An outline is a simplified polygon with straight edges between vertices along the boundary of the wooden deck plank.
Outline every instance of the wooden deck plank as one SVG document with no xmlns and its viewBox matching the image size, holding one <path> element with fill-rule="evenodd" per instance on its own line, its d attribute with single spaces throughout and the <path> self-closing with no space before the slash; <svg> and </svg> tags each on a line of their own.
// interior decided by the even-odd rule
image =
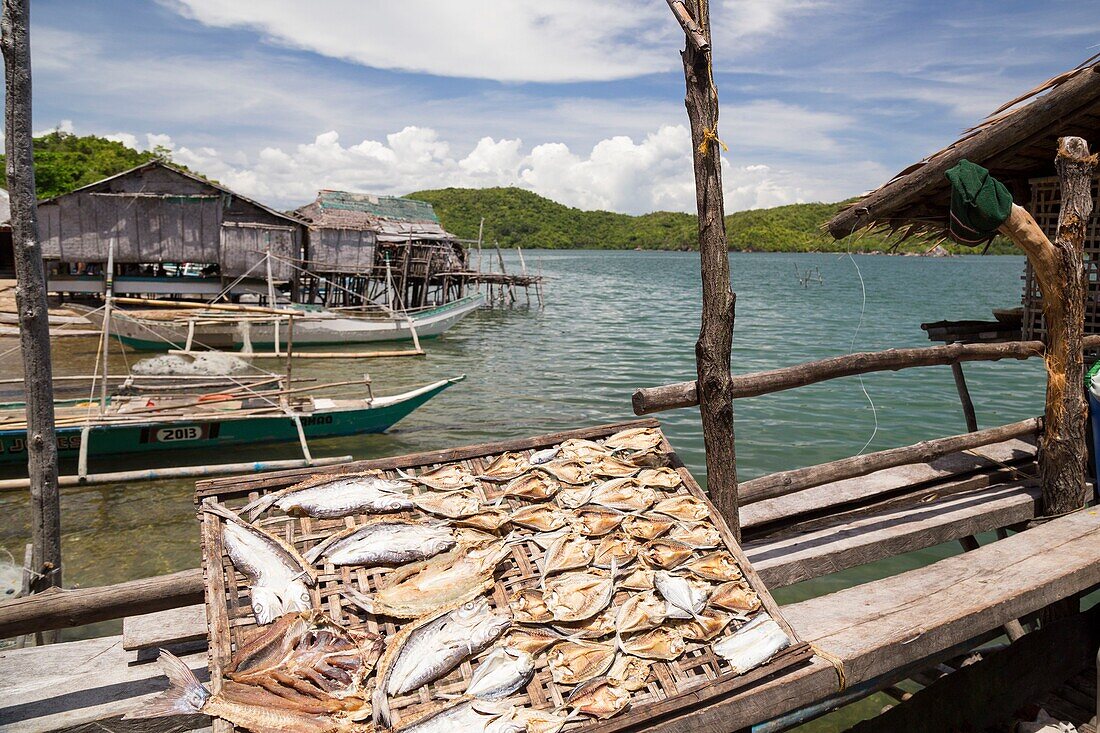
<svg viewBox="0 0 1100 733">
<path fill-rule="evenodd" d="M 207 624 L 204 604 L 202 603 L 168 610 L 128 617 L 123 620 L 123 648 L 128 651 L 168 646 L 193 641 L 207 639 Z"/>
<path fill-rule="evenodd" d="M 860 515 L 849 521 L 828 525 L 807 533 L 789 533 L 785 536 L 767 538 L 747 543 L 744 551 L 769 588 L 781 587 L 860 565 L 1028 520 L 1034 517 L 1040 490 L 1016 483 L 948 496 L 935 502 L 914 507 L 901 507 Z"/>
</svg>

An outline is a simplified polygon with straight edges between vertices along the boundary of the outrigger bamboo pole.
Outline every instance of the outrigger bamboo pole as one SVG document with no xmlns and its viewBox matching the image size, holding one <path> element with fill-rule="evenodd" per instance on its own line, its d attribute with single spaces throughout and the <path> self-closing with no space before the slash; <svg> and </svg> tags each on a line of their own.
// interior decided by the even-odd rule
<svg viewBox="0 0 1100 733">
<path fill-rule="evenodd" d="M 26 396 L 28 475 L 30 485 L 34 580 L 32 586 L 35 592 L 62 584 L 60 505 L 57 481 L 57 449 L 54 424 L 52 373 L 45 274 L 38 234 L 32 124 L 32 86 L 29 29 L 29 0 L 4 0 L 0 17 L 0 47 L 5 61 L 5 145 L 7 182 L 10 196 L 13 249 L 17 283 L 16 292 Z"/>
<path fill-rule="evenodd" d="M 686 86 L 685 102 L 691 130 L 693 164 L 696 190 L 703 303 L 700 334 L 696 344 L 697 371 L 707 470 L 707 486 L 711 499 L 736 537 L 740 541 L 733 417 L 733 401 L 730 368 L 735 311 L 735 296 L 731 289 L 721 176 L 721 142 L 718 137 L 719 102 L 713 78 L 709 12 L 709 0 L 669 0 L 669 5 L 685 33 L 685 48 L 682 55 Z"/>
</svg>

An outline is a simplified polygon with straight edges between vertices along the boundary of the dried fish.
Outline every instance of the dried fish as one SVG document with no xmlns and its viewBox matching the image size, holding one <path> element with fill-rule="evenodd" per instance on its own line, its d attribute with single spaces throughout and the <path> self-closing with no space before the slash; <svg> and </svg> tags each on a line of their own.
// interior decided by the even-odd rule
<svg viewBox="0 0 1100 733">
<path fill-rule="evenodd" d="M 522 650 L 532 655 L 538 655 L 554 644 L 562 640 L 562 636 L 554 630 L 536 626 L 524 626 L 520 627 L 512 627 L 504 641 L 505 646 Z M 514 621 L 520 621 L 519 617 L 514 617 Z"/>
<path fill-rule="evenodd" d="M 657 571 L 654 575 L 655 586 L 661 597 L 671 605 L 669 616 L 673 618 L 691 618 L 696 617 L 702 612 L 706 605 L 708 594 L 708 588 L 692 583 L 681 577 L 665 571 Z"/>
<path fill-rule="evenodd" d="M 716 528 L 706 523 L 679 523 L 671 529 L 669 537 L 679 541 L 695 549 L 713 549 L 722 546 L 722 537 Z"/>
<path fill-rule="evenodd" d="M 593 490 L 589 502 L 593 504 L 620 510 L 637 512 L 646 510 L 656 501 L 657 497 L 654 491 L 648 488 L 639 486 L 632 478 L 627 477 L 610 480 L 596 486 Z"/>
<path fill-rule="evenodd" d="M 390 640 L 378 666 L 378 682 L 372 699 L 375 721 L 390 725 L 388 697 L 405 693 L 443 677 L 465 659 L 481 652 L 497 640 L 512 623 L 509 615 L 491 613 L 484 597 L 426 616 L 406 626 Z"/>
<path fill-rule="evenodd" d="M 520 453 L 506 452 L 492 461 L 481 473 L 478 478 L 490 481 L 507 481 L 517 478 L 530 470 L 531 465 L 527 458 Z"/>
<path fill-rule="evenodd" d="M 608 478 L 618 478 L 633 477 L 639 470 L 638 466 L 611 456 L 602 456 L 591 464 L 592 475 Z"/>
<path fill-rule="evenodd" d="M 632 655 L 648 659 L 668 661 L 674 660 L 683 654 L 687 648 L 682 634 L 669 627 L 658 627 L 658 628 L 625 638 L 619 637 L 617 641 L 620 648 L 625 652 Z"/>
<path fill-rule="evenodd" d="M 448 464 L 423 472 L 415 476 L 401 473 L 402 477 L 420 484 L 437 491 L 452 491 L 475 486 L 477 482 L 473 474 L 465 467 L 455 464 Z"/>
<path fill-rule="evenodd" d="M 646 562 L 654 568 L 671 569 L 679 565 L 692 556 L 693 552 L 692 548 L 680 542 L 665 538 L 658 538 L 647 543 L 642 550 L 642 554 Z"/>
<path fill-rule="evenodd" d="M 611 435 L 603 441 L 603 446 L 609 449 L 618 450 L 622 449 L 629 450 L 650 450 L 659 446 L 661 441 L 661 434 L 657 428 L 629 428 Z"/>
<path fill-rule="evenodd" d="M 558 508 L 548 504 L 535 504 L 515 510 L 510 516 L 510 521 L 519 526 L 544 532 L 560 529 L 568 523 L 569 516 Z"/>
<path fill-rule="evenodd" d="M 566 700 L 565 705 L 572 709 L 575 713 L 590 715 L 598 719 L 607 719 L 622 711 L 629 705 L 631 696 L 630 692 L 605 676 L 590 680 L 574 689 Z"/>
<path fill-rule="evenodd" d="M 584 485 L 582 486 L 571 486 L 563 488 L 556 494 L 556 501 L 558 505 L 568 509 L 577 509 L 589 503 L 594 489 L 593 485 Z"/>
<path fill-rule="evenodd" d="M 586 461 L 596 460 L 609 454 L 608 450 L 598 443 L 589 440 L 579 439 L 568 439 L 559 445 L 561 456 L 564 458 L 575 458 Z"/>
<path fill-rule="evenodd" d="M 618 582 L 619 586 L 628 590 L 649 590 L 654 588 L 654 571 L 645 565 L 639 564 L 625 574 Z"/>
<path fill-rule="evenodd" d="M 467 733 L 497 733 L 489 728 L 497 716 L 484 713 L 477 709 L 476 701 L 465 698 L 460 698 L 453 700 L 435 704 L 394 728 L 392 733 L 453 733 L 458 730 Z"/>
<path fill-rule="evenodd" d="M 628 691 L 633 692 L 643 689 L 646 685 L 652 669 L 653 661 L 629 655 L 622 654 L 617 656 L 606 676 L 620 687 Z"/>
<path fill-rule="evenodd" d="M 334 566 L 355 565 L 370 566 L 399 564 L 426 559 L 453 548 L 456 543 L 455 534 L 449 527 L 438 525 L 426 525 L 405 520 L 380 519 L 335 534 L 310 549 L 303 557 L 312 564 L 323 558 Z"/>
<path fill-rule="evenodd" d="M 655 539 L 669 530 L 675 524 L 673 520 L 663 517 L 656 517 L 644 515 L 629 515 L 623 522 L 622 526 L 624 531 L 632 537 L 645 541 Z"/>
<path fill-rule="evenodd" d="M 257 623 L 265 625 L 286 613 L 306 611 L 311 607 L 308 586 L 315 583 L 309 564 L 295 549 L 268 533 L 249 524 L 221 504 L 203 503 L 203 510 L 223 518 L 222 535 L 225 548 L 235 567 L 249 579 L 251 604 Z"/>
<path fill-rule="evenodd" d="M 541 710 L 518 706 L 510 706 L 510 709 L 493 711 L 499 715 L 485 733 L 559 733 L 572 718 L 547 710 Z M 485 703 L 474 703 L 484 711 Z"/>
<path fill-rule="evenodd" d="M 610 568 L 613 564 L 619 567 L 627 566 L 636 558 L 640 548 L 635 540 L 627 536 L 615 533 L 603 537 L 596 549 L 592 565 L 601 569 Z"/>
<path fill-rule="evenodd" d="M 254 520 L 264 511 L 273 505 L 292 516 L 308 516 L 318 518 L 337 518 L 360 513 L 383 513 L 409 510 L 413 507 L 406 493 L 413 487 L 407 482 L 383 478 L 377 471 L 353 474 L 333 475 L 319 475 L 279 491 L 265 495 L 243 507 L 241 513 L 248 513 L 250 520 Z"/>
<path fill-rule="evenodd" d="M 417 618 L 446 607 L 468 601 L 485 591 L 492 585 L 495 568 L 511 551 L 509 541 L 497 541 L 468 545 L 461 545 L 447 553 L 397 569 L 386 578 L 386 584 L 371 595 L 364 594 L 352 588 L 345 588 L 344 593 L 349 599 L 369 612 L 401 618 Z"/>
<path fill-rule="evenodd" d="M 625 634 L 652 629 L 661 625 L 667 619 L 667 603 L 651 591 L 647 591 L 630 596 L 619 608 L 616 620 L 616 629 L 618 633 Z"/>
<path fill-rule="evenodd" d="M 578 684 L 599 676 L 609 669 L 616 655 L 616 648 L 612 645 L 581 641 L 563 641 L 553 647 L 547 655 L 547 663 L 554 681 L 560 684 Z"/>
<path fill-rule="evenodd" d="M 463 489 L 451 491 L 439 492 L 432 491 L 412 496 L 411 500 L 416 507 L 423 511 L 452 519 L 464 518 L 478 514 L 482 508 L 482 501 L 473 491 Z"/>
<path fill-rule="evenodd" d="M 574 485 L 584 484 L 591 480 L 592 474 L 590 466 L 583 461 L 575 458 L 562 458 L 537 466 L 538 470 L 545 472 L 564 483 Z"/>
<path fill-rule="evenodd" d="M 533 452 L 528 458 L 529 463 L 533 466 L 541 465 L 549 462 L 559 455 L 561 448 L 560 446 L 553 447 Z"/>
<path fill-rule="evenodd" d="M 657 502 L 652 511 L 685 521 L 701 521 L 709 516 L 709 510 L 704 502 L 692 496 L 683 494 L 678 494 Z"/>
<path fill-rule="evenodd" d="M 731 664 L 736 673 L 741 674 L 754 668 L 765 662 L 780 651 L 790 645 L 791 640 L 775 621 L 767 613 L 761 613 L 731 635 L 724 638 L 712 645 L 713 652 Z"/>
<path fill-rule="evenodd" d="M 614 594 L 614 567 L 611 573 L 606 575 L 592 572 L 569 572 L 555 577 L 547 581 L 544 597 L 547 606 L 555 620 L 567 622 L 580 621 L 590 618 L 604 609 L 609 605 Z"/>
<path fill-rule="evenodd" d="M 610 606 L 591 618 L 579 622 L 567 623 L 559 623 L 555 625 L 554 629 L 564 634 L 570 639 L 597 639 L 616 632 L 616 618 L 617 610 Z"/>
<path fill-rule="evenodd" d="M 682 479 L 679 473 L 674 469 L 667 467 L 649 467 L 643 469 L 636 474 L 636 479 L 639 484 L 647 487 L 665 490 L 671 490 L 675 489 L 681 485 Z"/>
<path fill-rule="evenodd" d="M 581 535 L 571 532 L 566 532 L 548 547 L 542 559 L 541 570 L 543 580 L 550 575 L 568 570 L 585 567 L 592 563 L 597 554 L 596 548 L 592 541 Z"/>
<path fill-rule="evenodd" d="M 545 623 L 553 620 L 553 616 L 546 606 L 542 591 L 531 588 L 518 590 L 509 598 L 508 602 L 515 621 L 522 623 Z"/>
<path fill-rule="evenodd" d="M 729 552 L 722 550 L 709 553 L 686 564 L 684 568 L 698 577 L 708 580 L 723 582 L 742 580 L 744 576 L 738 567 L 734 558 Z"/>
<path fill-rule="evenodd" d="M 534 501 L 542 501 L 553 497 L 561 488 L 561 484 L 554 477 L 539 471 L 526 473 L 511 481 L 501 488 L 490 490 L 490 497 L 494 498 L 498 496 L 511 496 Z"/>
<path fill-rule="evenodd" d="M 748 613 L 758 610 L 761 606 L 761 602 L 756 592 L 743 580 L 736 580 L 723 583 L 714 590 L 710 597 L 710 603 L 717 607 L 740 613 Z"/>
<path fill-rule="evenodd" d="M 527 684 L 533 676 L 535 665 L 532 655 L 520 649 L 505 647 L 497 647 L 482 661 L 474 671 L 465 692 L 466 695 L 486 700 L 493 700 L 508 696 Z"/>
<path fill-rule="evenodd" d="M 593 537 L 606 535 L 621 525 L 627 515 L 617 510 L 596 506 L 578 508 L 574 513 L 577 531 L 587 536 Z"/>
<path fill-rule="evenodd" d="M 478 529 L 494 532 L 510 522 L 510 516 L 507 511 L 500 509 L 483 507 L 478 513 L 465 517 L 454 520 L 455 525 L 472 527 Z"/>
<path fill-rule="evenodd" d="M 706 609 L 693 618 L 683 621 L 675 626 L 676 630 L 687 639 L 698 641 L 710 641 L 723 631 L 733 619 L 733 615 L 712 609 Z"/>
</svg>

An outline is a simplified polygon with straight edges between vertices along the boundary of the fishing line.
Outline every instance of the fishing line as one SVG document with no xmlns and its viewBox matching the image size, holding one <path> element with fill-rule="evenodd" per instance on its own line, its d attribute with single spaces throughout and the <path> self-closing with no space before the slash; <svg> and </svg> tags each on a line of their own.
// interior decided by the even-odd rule
<svg viewBox="0 0 1100 733">
<path fill-rule="evenodd" d="M 862 300 L 858 322 L 850 342 L 849 355 L 854 353 L 857 339 L 863 326 L 867 302 L 867 296 L 865 282 L 860 268 L 851 251 L 851 241 L 854 235 L 855 224 L 845 241 L 847 257 L 854 267 L 860 283 Z M 865 385 L 863 374 L 859 373 L 858 378 L 861 390 L 873 413 L 874 425 L 872 433 L 862 448 L 855 455 L 860 455 L 864 453 L 876 437 L 879 430 L 879 420 L 876 406 Z"/>
</svg>

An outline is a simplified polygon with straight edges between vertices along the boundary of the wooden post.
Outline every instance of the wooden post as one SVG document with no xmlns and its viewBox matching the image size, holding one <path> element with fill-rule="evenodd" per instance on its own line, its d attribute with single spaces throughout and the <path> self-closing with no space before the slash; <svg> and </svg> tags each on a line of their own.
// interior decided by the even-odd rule
<svg viewBox="0 0 1100 733">
<path fill-rule="evenodd" d="M 731 289 L 721 173 L 720 141 L 718 135 L 719 104 L 711 68 L 709 0 L 669 3 L 685 32 L 685 49 L 682 54 L 686 85 L 685 104 L 691 128 L 693 166 L 696 186 L 703 302 L 701 328 L 696 347 L 697 372 L 707 469 L 707 485 L 710 496 L 736 537 L 740 540 L 734 437 L 732 382 L 730 371 L 735 308 L 735 296 Z M 682 8 L 691 14 L 684 18 Z"/>
<path fill-rule="evenodd" d="M 57 482 L 57 450 L 55 433 L 48 308 L 44 267 L 38 235 L 32 128 L 32 87 L 29 30 L 29 0 L 3 0 L 0 22 L 0 45 L 5 63 L 5 135 L 6 171 L 10 197 L 14 260 L 17 282 L 16 293 L 26 398 L 28 471 L 30 481 L 32 537 L 36 592 L 62 584 L 60 506 Z"/>
<path fill-rule="evenodd" d="M 975 408 L 966 383 L 962 365 L 961 363 L 956 361 L 951 364 L 951 368 L 963 411 L 964 417 L 968 431 L 973 432 L 978 430 Z"/>
<path fill-rule="evenodd" d="M 1025 210 L 1015 205 L 1001 230 L 1024 250 L 1034 269 L 1040 288 L 1046 328 L 1045 353 L 1048 375 L 1045 411 L 1044 432 L 1040 439 L 1039 466 L 1044 514 L 1048 516 L 1062 514 L 1083 507 L 1087 499 L 1085 479 L 1086 464 L 1085 441 L 1086 404 L 1084 394 L 1083 315 L 1086 286 L 1083 259 L 1083 246 L 1087 223 L 1092 211 L 1091 182 L 1097 158 L 1089 153 L 1087 141 L 1077 137 L 1060 138 L 1056 161 L 1061 189 L 1061 208 L 1055 240 L 1051 242 Z"/>
</svg>

